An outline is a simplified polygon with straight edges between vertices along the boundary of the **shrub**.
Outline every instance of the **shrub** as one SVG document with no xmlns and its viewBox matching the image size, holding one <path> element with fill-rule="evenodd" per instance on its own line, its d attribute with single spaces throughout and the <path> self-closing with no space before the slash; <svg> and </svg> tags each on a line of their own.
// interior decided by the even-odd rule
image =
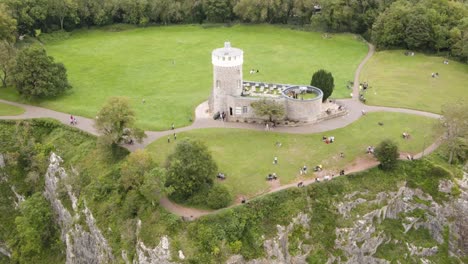
<svg viewBox="0 0 468 264">
<path fill-rule="evenodd" d="M 227 206 L 231 203 L 232 199 L 232 196 L 226 187 L 220 184 L 215 184 L 210 190 L 206 199 L 207 199 L 206 203 L 209 207 L 213 209 L 217 209 L 222 208 Z"/>
<path fill-rule="evenodd" d="M 397 160 L 399 156 L 397 144 L 393 141 L 388 139 L 383 141 L 379 144 L 375 150 L 375 154 L 376 158 L 380 161 L 380 168 L 384 170 L 390 170 L 394 169 L 397 163 Z"/>
</svg>

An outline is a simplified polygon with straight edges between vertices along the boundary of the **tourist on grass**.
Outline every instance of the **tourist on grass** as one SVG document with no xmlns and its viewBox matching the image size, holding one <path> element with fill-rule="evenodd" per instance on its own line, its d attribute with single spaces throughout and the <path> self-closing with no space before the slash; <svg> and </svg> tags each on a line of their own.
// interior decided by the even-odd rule
<svg viewBox="0 0 468 264">
<path fill-rule="evenodd" d="M 340 152 L 340 158 L 344 158 L 344 153 L 342 152 Z"/>
<path fill-rule="evenodd" d="M 172 123 L 171 128 L 173 131 L 175 128 L 174 123 Z"/>
<path fill-rule="evenodd" d="M 303 169 L 304 174 L 307 174 L 307 166 L 305 165 L 304 164 Z"/>
<path fill-rule="evenodd" d="M 303 175 L 303 168 L 300 168 L 300 175 Z"/>
<path fill-rule="evenodd" d="M 274 165 L 278 164 L 278 159 L 275 155 L 274 159 L 273 164 L 276 164 Z"/>
<path fill-rule="evenodd" d="M 177 137 L 176 133 L 173 134 L 174 140 L 178 139 L 177 138 Z"/>
<path fill-rule="evenodd" d="M 170 137 L 168 135 L 167 140 L 167 142 L 170 143 Z"/>
</svg>

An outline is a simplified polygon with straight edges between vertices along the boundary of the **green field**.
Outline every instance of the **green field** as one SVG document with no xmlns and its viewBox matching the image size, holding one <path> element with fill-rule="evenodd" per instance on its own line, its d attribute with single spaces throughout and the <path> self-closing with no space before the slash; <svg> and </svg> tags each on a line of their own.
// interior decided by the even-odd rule
<svg viewBox="0 0 468 264">
<path fill-rule="evenodd" d="M 0 116 L 4 116 L 19 115 L 23 113 L 24 113 L 24 109 L 23 109 L 19 107 L 7 104 L 1 103 L 0 104 Z"/>
<path fill-rule="evenodd" d="M 212 82 L 211 50 L 222 47 L 224 41 L 231 41 L 232 45 L 244 49 L 244 79 L 250 80 L 309 85 L 312 74 L 317 70 L 323 68 L 333 73 L 336 85 L 335 97 L 348 97 L 350 92 L 346 88 L 346 82 L 353 79 L 355 69 L 367 52 L 367 45 L 350 34 L 333 35 L 331 39 L 324 39 L 320 33 L 305 32 L 267 25 L 225 27 L 221 26 L 206 28 L 199 26 L 183 26 L 140 28 L 116 32 L 105 30 L 83 30 L 72 32 L 71 37 L 63 41 L 47 42 L 45 46 L 49 54 L 55 57 L 56 61 L 63 62 L 68 70 L 68 75 L 73 88 L 69 93 L 59 98 L 43 101 L 39 105 L 63 112 L 89 117 L 93 117 L 109 96 L 126 96 L 130 98 L 137 113 L 138 125 L 144 129 L 159 130 L 168 129 L 173 121 L 177 127 L 188 125 L 195 109 L 198 104 L 209 98 Z M 12 100 L 19 100 L 15 91 L 11 87 L 7 93 L 0 93 L 0 97 Z M 259 73 L 249 75 L 249 69 L 259 69 Z M 145 104 L 141 104 L 143 99 L 147 100 Z"/>
<path fill-rule="evenodd" d="M 318 164 L 322 164 L 326 170 L 333 170 L 337 172 L 346 165 L 351 163 L 359 157 L 365 156 L 367 145 L 377 145 L 382 139 L 389 138 L 394 139 L 399 145 L 401 151 L 413 153 L 418 153 L 434 141 L 436 135 L 431 132 L 435 119 L 396 113 L 369 113 L 368 115 L 345 128 L 318 134 L 303 135 L 233 129 L 203 129 L 180 133 L 177 139 L 194 138 L 202 141 L 207 144 L 221 171 L 227 174 L 227 178 L 223 183 L 236 195 L 241 194 L 251 196 L 261 193 L 268 189 L 268 182 L 264 179 L 269 173 L 276 172 L 280 178 L 282 184 L 294 181 L 299 176 L 299 170 L 304 164 L 311 168 Z M 151 152 L 159 164 L 164 164 L 167 156 L 173 151 L 175 144 L 168 144 L 165 137 L 149 145 L 147 149 Z M 324 136 L 335 136 L 337 142 L 330 144 L 326 144 L 320 139 Z M 400 135 L 405 131 L 413 135 L 411 140 L 403 140 Z M 279 165 L 272 165 L 274 156 L 278 157 Z M 282 147 L 276 147 L 275 142 L 282 142 Z M 338 157 L 340 152 L 345 153 L 345 158 Z M 377 122 L 383 122 L 385 126 L 379 126 Z M 311 172 L 308 177 L 312 177 Z"/>
<path fill-rule="evenodd" d="M 403 50 L 388 51 L 376 52 L 364 67 L 360 77 L 361 82 L 368 81 L 370 88 L 366 94 L 367 103 L 371 105 L 379 105 L 408 108 L 422 110 L 437 113 L 441 113 L 441 106 L 446 103 L 454 102 L 460 100 L 466 103 L 468 99 L 468 65 L 450 60 L 448 65 L 443 64 L 444 58 L 440 57 L 430 56 L 416 53 L 416 56 L 405 56 Z M 432 78 L 431 73 L 439 73 L 439 78 Z"/>
</svg>

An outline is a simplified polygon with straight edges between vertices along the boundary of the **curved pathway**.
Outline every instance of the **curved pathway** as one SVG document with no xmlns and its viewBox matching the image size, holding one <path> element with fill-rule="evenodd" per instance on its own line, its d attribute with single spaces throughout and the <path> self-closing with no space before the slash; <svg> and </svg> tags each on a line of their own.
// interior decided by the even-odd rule
<svg viewBox="0 0 468 264">
<path fill-rule="evenodd" d="M 432 113 L 409 109 L 374 106 L 370 106 L 363 104 L 359 101 L 359 79 L 360 73 L 366 62 L 371 58 L 375 51 L 374 45 L 368 43 L 369 49 L 367 54 L 357 68 L 354 76 L 353 95 L 351 99 L 347 99 L 335 100 L 338 104 L 343 105 L 348 112 L 345 116 L 323 121 L 319 123 L 295 127 L 278 127 L 274 129 L 276 132 L 298 134 L 306 134 L 322 132 L 336 129 L 344 127 L 359 119 L 362 115 L 362 111 L 369 112 L 395 112 L 413 114 L 433 118 L 440 118 L 440 115 Z M 142 149 L 159 138 L 168 136 L 180 132 L 204 128 L 234 128 L 256 130 L 264 130 L 264 126 L 259 124 L 252 124 L 228 122 L 217 121 L 212 119 L 208 112 L 208 103 L 204 102 L 195 109 L 195 120 L 193 124 L 189 126 L 165 131 L 145 131 L 147 136 L 142 142 L 123 146 L 132 151 L 138 149 Z M 70 114 L 63 113 L 40 107 L 13 102 L 0 99 L 0 102 L 20 107 L 26 110 L 23 114 L 14 116 L 0 116 L 0 119 L 19 119 L 42 118 L 52 118 L 57 120 L 64 124 L 69 125 L 69 120 Z M 204 215 L 215 213 L 218 211 L 209 211 L 186 207 L 172 202 L 168 198 L 163 198 L 159 203 L 170 212 L 183 217 L 188 220 L 192 220 Z M 79 116 L 75 116 L 78 122 L 75 126 L 79 129 L 97 136 L 100 135 L 93 125 L 95 120 Z M 346 168 L 347 173 L 362 171 L 377 166 L 378 162 L 374 160 L 358 166 L 353 166 Z M 427 148 L 421 153 L 414 155 L 414 158 L 421 158 L 424 154 L 428 154 L 435 150 L 438 146 L 440 142 L 435 142 Z M 271 193 L 290 188 L 295 187 L 297 183 L 292 183 L 280 186 L 271 189 L 266 193 Z M 315 182 L 315 178 L 303 181 L 303 185 L 308 185 Z M 401 158 L 405 159 L 405 154 Z M 231 206 L 236 206 L 239 204 L 235 204 Z"/>
</svg>

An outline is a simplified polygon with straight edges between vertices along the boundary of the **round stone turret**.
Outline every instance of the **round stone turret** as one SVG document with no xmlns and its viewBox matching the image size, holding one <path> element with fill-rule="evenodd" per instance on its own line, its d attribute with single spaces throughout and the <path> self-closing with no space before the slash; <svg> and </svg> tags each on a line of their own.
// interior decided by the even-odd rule
<svg viewBox="0 0 468 264">
<path fill-rule="evenodd" d="M 232 96 L 241 96 L 243 87 L 242 86 L 243 81 L 242 77 L 243 51 L 240 49 L 231 47 L 230 42 L 225 42 L 224 47 L 213 50 L 212 54 L 213 74 L 213 80 L 212 93 L 209 102 L 211 113 L 222 112 L 228 112 L 229 108 L 227 104 L 227 97 Z"/>
</svg>

